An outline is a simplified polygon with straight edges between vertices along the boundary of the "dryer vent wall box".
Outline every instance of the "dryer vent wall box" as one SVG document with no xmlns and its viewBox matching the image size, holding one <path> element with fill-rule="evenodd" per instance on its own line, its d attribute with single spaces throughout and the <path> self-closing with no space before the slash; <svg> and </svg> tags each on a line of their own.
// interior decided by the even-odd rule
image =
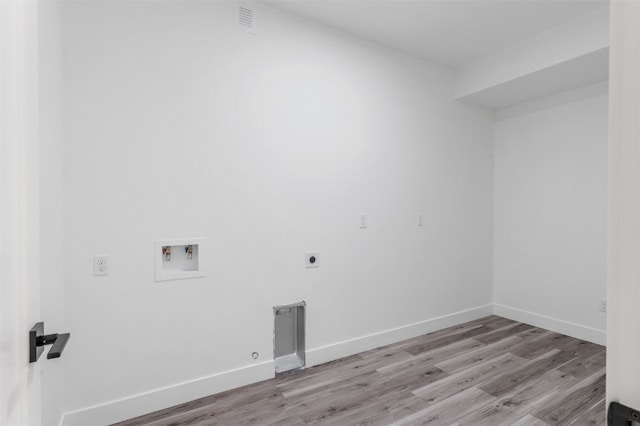
<svg viewBox="0 0 640 426">
<path fill-rule="evenodd" d="M 155 252 L 155 281 L 164 281 L 203 277 L 204 275 L 202 264 L 202 238 L 195 239 L 165 240 L 156 240 L 154 248 Z"/>
<path fill-rule="evenodd" d="M 305 348 L 305 315 L 306 303 L 303 301 L 295 304 L 274 307 L 275 324 L 274 325 L 274 351 L 275 371 L 276 375 L 290 371 L 304 368 L 306 355 Z"/>
</svg>

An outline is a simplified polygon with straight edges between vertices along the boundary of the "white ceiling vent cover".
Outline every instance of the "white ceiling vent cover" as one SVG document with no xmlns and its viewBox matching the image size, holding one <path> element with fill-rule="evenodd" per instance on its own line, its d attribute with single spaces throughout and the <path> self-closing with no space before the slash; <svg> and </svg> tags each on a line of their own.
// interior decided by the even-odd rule
<svg viewBox="0 0 640 426">
<path fill-rule="evenodd" d="M 252 33 L 256 33 L 256 12 L 254 8 L 246 5 L 237 5 L 236 9 L 235 20 L 238 27 L 248 32 Z"/>
</svg>

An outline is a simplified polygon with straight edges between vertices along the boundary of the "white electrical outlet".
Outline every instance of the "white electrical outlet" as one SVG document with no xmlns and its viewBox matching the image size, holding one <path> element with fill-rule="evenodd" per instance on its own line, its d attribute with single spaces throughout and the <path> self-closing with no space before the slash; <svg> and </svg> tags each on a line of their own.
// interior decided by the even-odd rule
<svg viewBox="0 0 640 426">
<path fill-rule="evenodd" d="M 93 267 L 94 265 L 94 276 L 104 276 L 108 275 L 108 256 L 94 256 Z"/>
<path fill-rule="evenodd" d="M 417 226 L 419 227 L 423 227 L 424 224 L 423 215 L 424 214 L 420 213 L 417 216 Z"/>
<path fill-rule="evenodd" d="M 607 312 L 607 300 L 605 299 L 600 299 L 599 304 L 599 311 L 605 313 Z"/>
</svg>

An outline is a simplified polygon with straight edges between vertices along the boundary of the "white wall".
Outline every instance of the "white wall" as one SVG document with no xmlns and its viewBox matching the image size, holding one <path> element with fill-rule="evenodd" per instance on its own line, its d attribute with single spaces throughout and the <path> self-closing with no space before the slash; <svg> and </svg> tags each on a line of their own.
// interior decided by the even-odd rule
<svg viewBox="0 0 640 426">
<path fill-rule="evenodd" d="M 605 5 L 577 18 L 546 30 L 534 36 L 495 52 L 456 70 L 454 92 L 457 99 L 463 98 L 506 83 L 573 60 L 607 48 L 609 47 L 608 26 L 609 12 L 607 3 Z M 581 70 L 575 73 L 577 80 L 584 80 L 583 74 L 589 74 L 589 70 Z M 538 87 L 538 90 L 544 92 L 547 87 Z M 553 86 L 555 81 L 551 80 L 546 83 Z"/>
<path fill-rule="evenodd" d="M 495 129 L 494 162 L 494 297 L 497 313 L 539 325 L 571 335 L 604 344 L 606 314 L 599 312 L 599 300 L 606 298 L 606 223 L 607 147 L 607 81 L 497 112 Z"/>
<path fill-rule="evenodd" d="M 452 101 L 452 73 L 410 57 L 261 6 L 257 36 L 235 29 L 230 2 L 69 2 L 64 4 L 65 170 L 64 179 L 66 324 L 73 337 L 66 355 L 66 403 L 68 424 L 91 420 L 113 421 L 163 405 L 157 401 L 146 406 L 107 404 L 136 395 L 149 401 L 157 389 L 237 369 L 246 373 L 245 380 L 256 380 L 272 374 L 272 306 L 307 300 L 307 344 L 311 364 L 346 354 L 392 338 L 420 333 L 449 322 L 485 314 L 491 301 L 492 213 L 492 116 Z M 154 283 L 153 239 L 205 236 L 208 272 L 204 279 Z M 92 277 L 92 255 L 110 255 L 110 276 Z M 320 251 L 321 268 L 304 269 L 304 251 Z M 207 378 L 208 393 L 234 383 L 225 375 Z M 369 213 L 369 229 L 358 229 L 359 213 Z M 164 405 L 194 396 L 185 392 L 167 397 Z M 416 227 L 417 212 L 425 213 L 425 227 Z M 398 327 L 393 333 L 357 339 Z M 251 351 L 259 351 L 260 359 L 252 360 Z M 241 370 L 256 364 L 259 370 Z"/>
</svg>

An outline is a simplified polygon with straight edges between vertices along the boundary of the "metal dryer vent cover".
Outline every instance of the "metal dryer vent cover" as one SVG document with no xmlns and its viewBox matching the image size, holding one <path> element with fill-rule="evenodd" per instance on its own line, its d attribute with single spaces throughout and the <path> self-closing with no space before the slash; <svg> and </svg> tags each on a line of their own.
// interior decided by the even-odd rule
<svg viewBox="0 0 640 426">
<path fill-rule="evenodd" d="M 251 33 L 256 33 L 256 18 L 257 18 L 255 9 L 250 6 L 240 4 L 236 6 L 235 13 L 235 21 L 239 28 Z"/>
</svg>

